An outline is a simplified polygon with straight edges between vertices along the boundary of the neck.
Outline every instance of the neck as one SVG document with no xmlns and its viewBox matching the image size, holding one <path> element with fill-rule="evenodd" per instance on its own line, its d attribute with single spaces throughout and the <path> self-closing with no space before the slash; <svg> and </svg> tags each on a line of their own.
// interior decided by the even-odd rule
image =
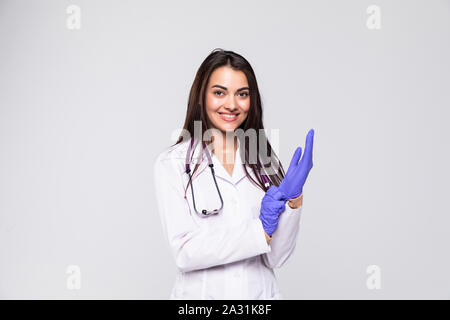
<svg viewBox="0 0 450 320">
<path fill-rule="evenodd" d="M 218 132 L 212 135 L 213 150 L 214 154 L 219 155 L 233 155 L 233 159 L 237 149 L 237 142 L 238 144 L 237 137 L 233 134 L 226 134 L 223 132 Z"/>
</svg>

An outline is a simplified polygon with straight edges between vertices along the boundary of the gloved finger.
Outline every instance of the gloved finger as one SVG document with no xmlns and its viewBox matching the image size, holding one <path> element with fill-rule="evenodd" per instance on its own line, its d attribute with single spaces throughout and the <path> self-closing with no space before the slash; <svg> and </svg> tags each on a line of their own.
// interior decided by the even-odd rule
<svg viewBox="0 0 450 320">
<path fill-rule="evenodd" d="M 281 206 L 285 205 L 285 202 L 287 201 L 281 200 L 276 200 L 270 197 L 265 197 L 263 200 L 263 206 L 267 208 L 268 208 L 269 211 L 275 211 Z"/>
<path fill-rule="evenodd" d="M 270 203 L 269 202 L 267 206 L 270 208 L 270 211 L 273 211 L 277 209 L 279 205 L 275 200 L 271 200 Z"/>
<path fill-rule="evenodd" d="M 270 193 L 268 191 L 268 196 L 272 198 L 274 201 L 278 201 L 282 199 L 283 199 L 284 195 L 279 191 L 278 192 L 278 188 L 274 188 L 276 189 L 272 189 Z"/>
<path fill-rule="evenodd" d="M 275 193 L 277 191 L 278 187 L 274 185 L 271 185 L 267 191 L 265 192 L 270 195 L 271 194 Z"/>
<path fill-rule="evenodd" d="M 302 148 L 300 147 L 298 147 L 295 152 L 291 160 L 289 168 L 296 166 L 298 163 L 302 153 Z"/>
<path fill-rule="evenodd" d="M 283 200 L 274 200 L 275 205 L 277 206 L 281 206 L 285 205 L 285 201 Z"/>
<path fill-rule="evenodd" d="M 285 202 L 283 201 L 276 201 L 274 200 L 271 205 L 273 209 L 274 208 L 277 212 L 278 211 L 283 208 L 285 207 Z"/>
<path fill-rule="evenodd" d="M 313 140 L 314 142 L 314 131 L 312 128 L 308 133 L 307 138 L 306 136 L 305 151 L 305 157 L 307 157 L 308 162 L 312 162 Z"/>
<path fill-rule="evenodd" d="M 266 194 L 271 197 L 273 198 L 277 197 L 280 193 L 279 191 L 278 193 L 278 187 L 274 185 L 273 185 L 267 190 Z"/>
</svg>

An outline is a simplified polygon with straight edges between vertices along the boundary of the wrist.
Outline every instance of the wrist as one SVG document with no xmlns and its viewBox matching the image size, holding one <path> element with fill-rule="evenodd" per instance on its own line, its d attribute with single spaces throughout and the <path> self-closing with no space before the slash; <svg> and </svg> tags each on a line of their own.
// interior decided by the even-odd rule
<svg viewBox="0 0 450 320">
<path fill-rule="evenodd" d="M 289 207 L 292 209 L 296 209 L 302 206 L 303 198 L 303 191 L 298 197 L 290 199 L 288 202 Z"/>
<path fill-rule="evenodd" d="M 265 234 L 266 240 L 268 244 L 269 244 L 272 239 L 271 235 L 270 237 L 264 230 Z"/>
</svg>

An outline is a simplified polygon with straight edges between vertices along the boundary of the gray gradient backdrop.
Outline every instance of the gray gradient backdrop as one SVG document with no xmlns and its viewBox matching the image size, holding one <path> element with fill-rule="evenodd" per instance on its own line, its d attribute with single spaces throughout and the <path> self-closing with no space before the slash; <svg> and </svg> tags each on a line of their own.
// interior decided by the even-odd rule
<svg viewBox="0 0 450 320">
<path fill-rule="evenodd" d="M 216 46 L 235 51 L 247 57 L 255 70 L 262 95 L 266 129 L 280 129 L 280 158 L 286 167 L 297 145 L 304 147 L 307 130 L 315 128 L 314 165 L 304 190 L 304 206 L 296 251 L 287 264 L 275 272 L 285 299 L 416 299 L 450 299 L 449 202 L 450 10 L 448 1 L 81 1 L 0 1 L 0 298 L 123 299 L 167 299 L 177 271 L 167 246 L 156 209 L 152 173 L 154 157 L 172 142 L 169 135 L 183 124 L 189 90 L 200 63 Z M 73 3 L 81 8 L 81 30 L 68 30 L 66 8 Z M 374 4 L 381 8 L 381 30 L 368 30 L 366 7 Z M 81 267 L 81 289 L 72 291 L 66 287 L 68 265 Z M 368 265 L 381 267 L 381 289 L 370 291 L 366 285 Z"/>
</svg>

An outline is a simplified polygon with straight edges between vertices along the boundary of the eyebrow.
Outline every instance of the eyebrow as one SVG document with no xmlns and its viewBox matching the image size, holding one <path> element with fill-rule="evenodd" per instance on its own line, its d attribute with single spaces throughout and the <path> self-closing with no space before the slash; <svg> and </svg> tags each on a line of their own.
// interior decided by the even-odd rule
<svg viewBox="0 0 450 320">
<path fill-rule="evenodd" d="M 227 88 L 223 86 L 219 85 L 213 85 L 211 88 L 217 87 L 223 89 L 223 90 L 227 90 Z M 249 87 L 243 87 L 241 88 L 240 88 L 236 91 L 238 92 L 243 90 L 247 90 L 248 89 L 249 91 Z"/>
</svg>

